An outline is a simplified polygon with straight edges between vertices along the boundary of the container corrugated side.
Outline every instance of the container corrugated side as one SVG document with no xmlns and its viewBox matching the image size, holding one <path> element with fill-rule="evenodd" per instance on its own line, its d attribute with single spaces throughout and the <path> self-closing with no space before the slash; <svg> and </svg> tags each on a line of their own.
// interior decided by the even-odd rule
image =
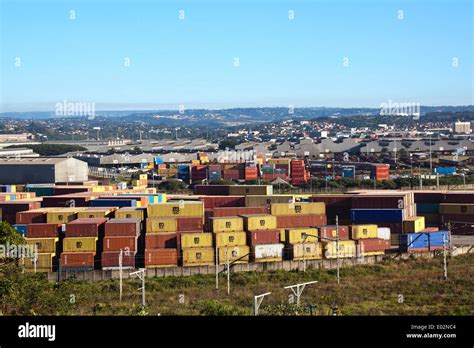
<svg viewBox="0 0 474 348">
<path fill-rule="evenodd" d="M 316 228 L 299 228 L 297 229 L 286 229 L 285 241 L 290 244 L 296 244 L 306 242 L 310 243 L 313 242 L 317 242 L 319 241 L 318 236 L 318 229 Z M 306 238 L 304 240 L 303 235 L 306 234 Z"/>
<path fill-rule="evenodd" d="M 98 238 L 94 237 L 72 237 L 68 238 L 63 238 L 63 250 L 66 252 L 97 252 L 97 244 Z"/>
<path fill-rule="evenodd" d="M 309 215 L 326 214 L 325 204 L 321 202 L 298 202 L 294 203 L 277 203 L 271 204 L 271 214 L 275 216 L 296 215 Z"/>
<path fill-rule="evenodd" d="M 183 266 L 196 266 L 213 265 L 215 262 L 215 257 L 214 248 L 210 247 L 202 247 L 200 248 L 187 248 L 182 250 L 182 260 Z"/>
<path fill-rule="evenodd" d="M 356 256 L 356 246 L 355 241 L 351 240 L 346 240 L 342 241 L 339 241 L 337 250 L 337 243 L 332 241 L 328 242 L 323 242 L 324 258 L 337 258 L 338 256 L 341 258 L 350 258 Z"/>
<path fill-rule="evenodd" d="M 442 214 L 461 214 L 474 215 L 474 204 L 449 203 L 443 203 L 439 204 L 439 213 Z"/>
<path fill-rule="evenodd" d="M 244 227 L 243 220 L 243 218 L 235 216 L 236 217 L 213 217 L 209 219 L 209 220 L 211 224 L 211 228 L 213 232 L 222 232 L 243 231 Z"/>
<path fill-rule="evenodd" d="M 177 219 L 175 218 L 147 218 L 146 221 L 146 232 L 149 233 L 163 233 L 176 232 L 177 230 Z"/>
<path fill-rule="evenodd" d="M 265 207 L 270 206 L 270 204 L 278 203 L 282 203 L 287 204 L 295 201 L 295 195 L 246 195 L 245 198 L 245 207 Z"/>
<path fill-rule="evenodd" d="M 56 253 L 57 245 L 59 238 L 26 238 L 26 244 L 30 246 L 35 247 L 38 253 Z"/>
<path fill-rule="evenodd" d="M 246 245 L 247 240 L 247 236 L 246 232 L 241 231 L 239 232 L 220 232 L 215 234 L 215 241 L 217 246 L 219 247 L 238 246 L 242 245 Z"/>
<path fill-rule="evenodd" d="M 178 262 L 178 249 L 168 248 L 166 249 L 157 249 L 145 250 L 145 255 L 144 259 L 145 267 L 149 268 L 168 267 L 177 266 Z"/>
<path fill-rule="evenodd" d="M 223 247 L 218 248 L 219 264 L 224 264 L 228 261 L 231 263 L 249 263 L 250 249 L 247 245 L 239 245 L 241 246 Z"/>
<path fill-rule="evenodd" d="M 211 233 L 183 233 L 185 234 L 181 234 L 181 246 L 183 249 L 188 248 L 193 248 L 212 247 L 213 243 L 213 234 Z"/>
<path fill-rule="evenodd" d="M 34 271 L 36 267 L 36 272 L 51 272 L 53 267 L 53 258 L 55 257 L 55 253 L 38 253 L 36 259 L 36 266 L 35 268 L 35 263 L 33 259 L 28 257 L 24 258 L 25 265 L 25 269 L 27 270 Z"/>
<path fill-rule="evenodd" d="M 314 243 L 305 243 L 293 244 L 291 247 L 290 259 L 295 260 L 302 260 L 323 259 L 323 252 L 322 243 L 318 242 Z"/>
<path fill-rule="evenodd" d="M 403 229 L 404 233 L 412 233 L 419 232 L 425 229 L 425 218 L 422 216 L 417 216 L 419 217 L 414 217 L 403 221 Z"/>
<path fill-rule="evenodd" d="M 377 230 L 378 226 L 374 224 L 367 224 L 363 225 L 352 225 L 351 228 L 351 235 L 352 239 L 371 238 L 377 238 Z"/>
<path fill-rule="evenodd" d="M 377 230 L 377 238 L 383 239 L 386 240 L 390 240 L 391 238 L 391 232 L 390 228 L 384 227 L 378 227 Z"/>
<path fill-rule="evenodd" d="M 203 202 L 187 202 L 183 201 L 181 202 L 169 202 L 161 204 L 152 204 L 147 207 L 147 213 L 148 217 L 168 217 L 197 216 L 204 216 L 204 206 Z"/>
<path fill-rule="evenodd" d="M 240 215 L 243 219 L 244 223 L 244 229 L 247 231 L 259 230 L 270 229 L 277 229 L 277 220 L 275 216 L 269 215 Z"/>
<path fill-rule="evenodd" d="M 279 243 L 277 244 L 263 244 L 252 246 L 252 250 L 253 256 L 255 262 L 266 262 L 281 261 L 283 258 L 284 244 Z"/>
</svg>

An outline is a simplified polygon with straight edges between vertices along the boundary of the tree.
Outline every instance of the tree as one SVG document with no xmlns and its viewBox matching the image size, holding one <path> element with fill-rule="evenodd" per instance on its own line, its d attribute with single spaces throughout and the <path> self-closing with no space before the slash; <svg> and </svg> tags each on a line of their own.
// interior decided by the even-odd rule
<svg viewBox="0 0 474 348">
<path fill-rule="evenodd" d="M 18 233 L 15 228 L 14 228 L 8 223 L 4 221 L 3 221 L 1 222 L 0 223 L 0 244 L 3 245 L 9 244 L 12 245 L 20 245 L 25 244 L 25 239 L 20 235 Z"/>
<path fill-rule="evenodd" d="M 169 192 L 175 192 L 184 190 L 188 187 L 187 186 L 184 182 L 175 180 L 168 180 L 170 181 L 165 181 L 161 182 L 158 186 L 158 189 L 161 190 Z"/>
</svg>

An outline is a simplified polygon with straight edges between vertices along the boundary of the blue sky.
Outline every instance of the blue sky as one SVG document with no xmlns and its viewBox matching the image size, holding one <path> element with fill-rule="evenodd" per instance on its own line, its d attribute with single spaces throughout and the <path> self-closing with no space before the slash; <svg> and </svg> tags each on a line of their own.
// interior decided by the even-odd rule
<svg viewBox="0 0 474 348">
<path fill-rule="evenodd" d="M 0 0 L 1 4 L 1 105 L 3 111 L 53 110 L 55 103 L 65 100 L 95 102 L 97 109 L 200 107 L 271 106 L 308 106 L 377 107 L 383 102 L 418 102 L 424 105 L 460 105 L 473 104 L 473 6 L 471 0 L 412 0 L 402 1 L 364 0 L 216 1 L 194 0 L 188 1 L 138 0 L 118 1 Z M 69 20 L 71 10 L 75 11 L 75 20 Z M 289 19 L 289 10 L 294 10 L 294 20 Z M 240 66 L 234 67 L 234 58 L 239 58 Z M 130 59 L 130 67 L 124 66 L 126 57 Z M 458 67 L 453 67 L 453 58 L 458 59 Z M 14 66 L 17 58 L 21 59 L 21 66 Z M 184 19 L 179 18 L 180 10 L 184 11 Z M 345 57 L 350 65 L 343 66 Z M 398 19 L 400 9 L 404 18 Z"/>
</svg>

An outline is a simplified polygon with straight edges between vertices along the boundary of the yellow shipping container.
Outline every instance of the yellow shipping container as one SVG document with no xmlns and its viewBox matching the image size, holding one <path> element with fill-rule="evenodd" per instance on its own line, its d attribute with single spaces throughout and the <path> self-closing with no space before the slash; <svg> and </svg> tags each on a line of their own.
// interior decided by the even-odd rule
<svg viewBox="0 0 474 348">
<path fill-rule="evenodd" d="M 195 216 L 204 216 L 204 207 L 203 202 L 198 202 L 194 201 L 188 202 L 183 201 L 181 202 L 170 202 L 158 204 L 153 204 L 149 205 L 147 209 L 147 213 L 148 217 L 167 217 L 186 216 L 190 217 Z"/>
<path fill-rule="evenodd" d="M 34 247 L 36 246 L 36 251 L 39 253 L 56 253 L 56 243 L 57 243 L 59 239 L 57 238 L 25 238 L 27 245 Z"/>
<path fill-rule="evenodd" d="M 367 252 L 361 253 L 361 256 L 367 256 L 384 255 L 385 253 L 385 251 L 377 251 L 373 252 Z"/>
<path fill-rule="evenodd" d="M 403 232 L 406 233 L 414 233 L 419 232 L 425 229 L 425 218 L 422 216 L 416 216 L 418 217 L 414 217 L 404 220 L 403 223 Z"/>
<path fill-rule="evenodd" d="M 339 249 L 337 253 L 336 242 L 323 242 L 324 256 L 326 258 L 337 258 L 338 254 L 340 258 L 352 257 L 356 257 L 356 246 L 355 241 L 351 240 L 346 240 L 342 241 L 339 241 Z"/>
<path fill-rule="evenodd" d="M 212 222 L 211 227 L 213 232 L 224 232 L 239 231 L 243 231 L 243 219 L 240 217 L 214 217 L 216 218 L 211 218 L 210 221 Z"/>
<path fill-rule="evenodd" d="M 218 249 L 219 264 L 226 264 L 228 259 L 230 263 L 249 263 L 249 258 L 250 248 L 245 245 L 241 245 L 243 246 L 223 247 Z"/>
<path fill-rule="evenodd" d="M 47 212 L 47 223 L 60 224 L 64 224 L 72 221 L 76 219 L 77 219 L 78 212 L 86 210 L 88 208 L 83 207 L 79 208 L 53 208 Z"/>
<path fill-rule="evenodd" d="M 201 248 L 191 248 L 183 249 L 182 253 L 183 261 L 183 266 L 198 266 L 211 265 L 215 264 L 215 257 L 214 248 L 210 247 L 205 247 Z"/>
<path fill-rule="evenodd" d="M 182 233 L 181 236 L 181 246 L 183 250 L 187 248 L 213 247 L 213 234 L 211 233 Z"/>
<path fill-rule="evenodd" d="M 277 221 L 276 217 L 271 215 L 250 214 L 248 215 L 241 215 L 243 219 L 244 223 L 244 229 L 247 231 L 259 230 L 276 229 L 277 227 Z"/>
<path fill-rule="evenodd" d="M 245 207 L 264 207 L 276 203 L 285 203 L 287 204 L 295 201 L 295 195 L 247 195 L 245 198 Z"/>
<path fill-rule="evenodd" d="M 271 204 L 271 214 L 276 216 L 289 215 L 297 215 L 320 214 L 326 214 L 325 203 L 321 202 L 298 202 L 296 203 L 279 203 Z"/>
<path fill-rule="evenodd" d="M 94 237 L 71 237 L 63 239 L 63 252 L 93 252 L 97 251 L 97 244 L 98 238 Z"/>
<path fill-rule="evenodd" d="M 440 204 L 439 205 L 439 213 L 442 214 L 467 214 L 469 215 L 474 214 L 474 204 L 454 203 L 442 203 Z"/>
<path fill-rule="evenodd" d="M 317 242 L 315 243 L 293 244 L 291 249 L 292 253 L 292 260 L 300 260 L 323 259 L 323 252 L 322 243 Z"/>
<path fill-rule="evenodd" d="M 150 218 L 146 219 L 146 233 L 163 233 L 176 232 L 177 230 L 177 220 L 174 218 Z"/>
<path fill-rule="evenodd" d="M 284 229 L 280 229 L 280 242 L 285 243 L 286 241 L 286 229 L 282 228 Z"/>
<path fill-rule="evenodd" d="M 78 219 L 97 218 L 102 218 L 109 217 L 109 216 L 112 212 L 111 210 L 107 209 L 89 209 L 91 210 L 86 210 L 78 212 L 77 217 Z"/>
<path fill-rule="evenodd" d="M 52 264 L 55 253 L 39 253 L 37 254 L 36 263 L 36 271 L 39 272 L 51 272 L 52 270 Z M 28 257 L 26 258 L 25 259 L 25 269 L 29 271 L 34 271 L 35 267 L 35 263 L 33 259 Z"/>
<path fill-rule="evenodd" d="M 272 195 L 273 193 L 273 186 L 271 185 L 231 185 L 233 186 L 229 186 L 229 195 L 231 196 L 236 195 L 234 196 L 245 195 Z"/>
<path fill-rule="evenodd" d="M 145 216 L 145 209 L 128 207 L 123 207 L 125 208 L 121 208 L 116 211 L 115 212 L 115 218 L 118 219 L 137 219 L 144 220 Z"/>
<path fill-rule="evenodd" d="M 139 180 L 147 180 L 148 178 L 147 174 L 139 174 Z"/>
<path fill-rule="evenodd" d="M 311 243 L 312 242 L 319 242 L 318 238 L 313 236 L 318 236 L 318 229 L 316 228 L 299 228 L 295 229 L 286 229 L 285 237 L 285 241 L 290 244 L 294 244 L 303 243 L 303 234 L 305 233 L 311 235 L 306 237 L 305 242 Z"/>
<path fill-rule="evenodd" d="M 240 231 L 242 232 L 220 232 L 216 234 L 215 235 L 216 245 L 219 247 L 224 247 L 237 246 L 246 245 L 247 240 L 247 236 L 246 232 Z"/>
<path fill-rule="evenodd" d="M 373 224 L 369 225 L 352 225 L 351 228 L 351 237 L 354 239 L 373 238 L 377 238 L 378 236 L 377 230 L 378 226 Z"/>
</svg>

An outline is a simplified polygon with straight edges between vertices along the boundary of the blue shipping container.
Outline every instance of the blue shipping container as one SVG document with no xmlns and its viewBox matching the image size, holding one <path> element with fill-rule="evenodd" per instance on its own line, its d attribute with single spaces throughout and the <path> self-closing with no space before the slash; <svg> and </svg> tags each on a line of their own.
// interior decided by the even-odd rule
<svg viewBox="0 0 474 348">
<path fill-rule="evenodd" d="M 348 178 L 354 178 L 355 176 L 355 167 L 343 167 L 343 173 L 342 171 L 343 177 Z"/>
<path fill-rule="evenodd" d="M 154 157 L 154 163 L 155 165 L 164 164 L 164 161 L 159 157 Z"/>
<path fill-rule="evenodd" d="M 19 234 L 26 238 L 27 235 L 27 224 L 15 224 L 13 226 Z"/>
<path fill-rule="evenodd" d="M 103 199 L 95 199 L 90 201 L 90 206 L 93 207 L 136 207 L 136 200 L 123 200 Z"/>
<path fill-rule="evenodd" d="M 351 218 L 353 223 L 361 224 L 362 223 L 375 223 L 379 222 L 392 223 L 399 223 L 403 221 L 404 217 L 404 209 L 351 209 Z"/>
<path fill-rule="evenodd" d="M 191 172 L 190 171 L 190 166 L 188 165 L 178 165 L 178 172 L 187 173 Z"/>
<path fill-rule="evenodd" d="M 434 232 L 428 233 L 429 237 L 429 247 L 441 247 L 449 245 L 449 231 L 437 231 L 439 232 Z"/>
<path fill-rule="evenodd" d="M 410 233 L 401 235 L 401 242 L 400 246 L 402 250 L 407 251 L 415 249 L 428 249 L 437 248 L 449 245 L 449 231 L 437 231 L 439 232 L 421 233 Z"/>
<path fill-rule="evenodd" d="M 439 168 L 434 168 L 434 173 L 442 174 L 443 175 L 450 175 L 456 173 L 456 167 L 437 167 Z"/>
<path fill-rule="evenodd" d="M 417 214 L 437 214 L 439 210 L 439 204 L 435 203 L 417 203 L 416 206 L 416 210 Z"/>
</svg>

